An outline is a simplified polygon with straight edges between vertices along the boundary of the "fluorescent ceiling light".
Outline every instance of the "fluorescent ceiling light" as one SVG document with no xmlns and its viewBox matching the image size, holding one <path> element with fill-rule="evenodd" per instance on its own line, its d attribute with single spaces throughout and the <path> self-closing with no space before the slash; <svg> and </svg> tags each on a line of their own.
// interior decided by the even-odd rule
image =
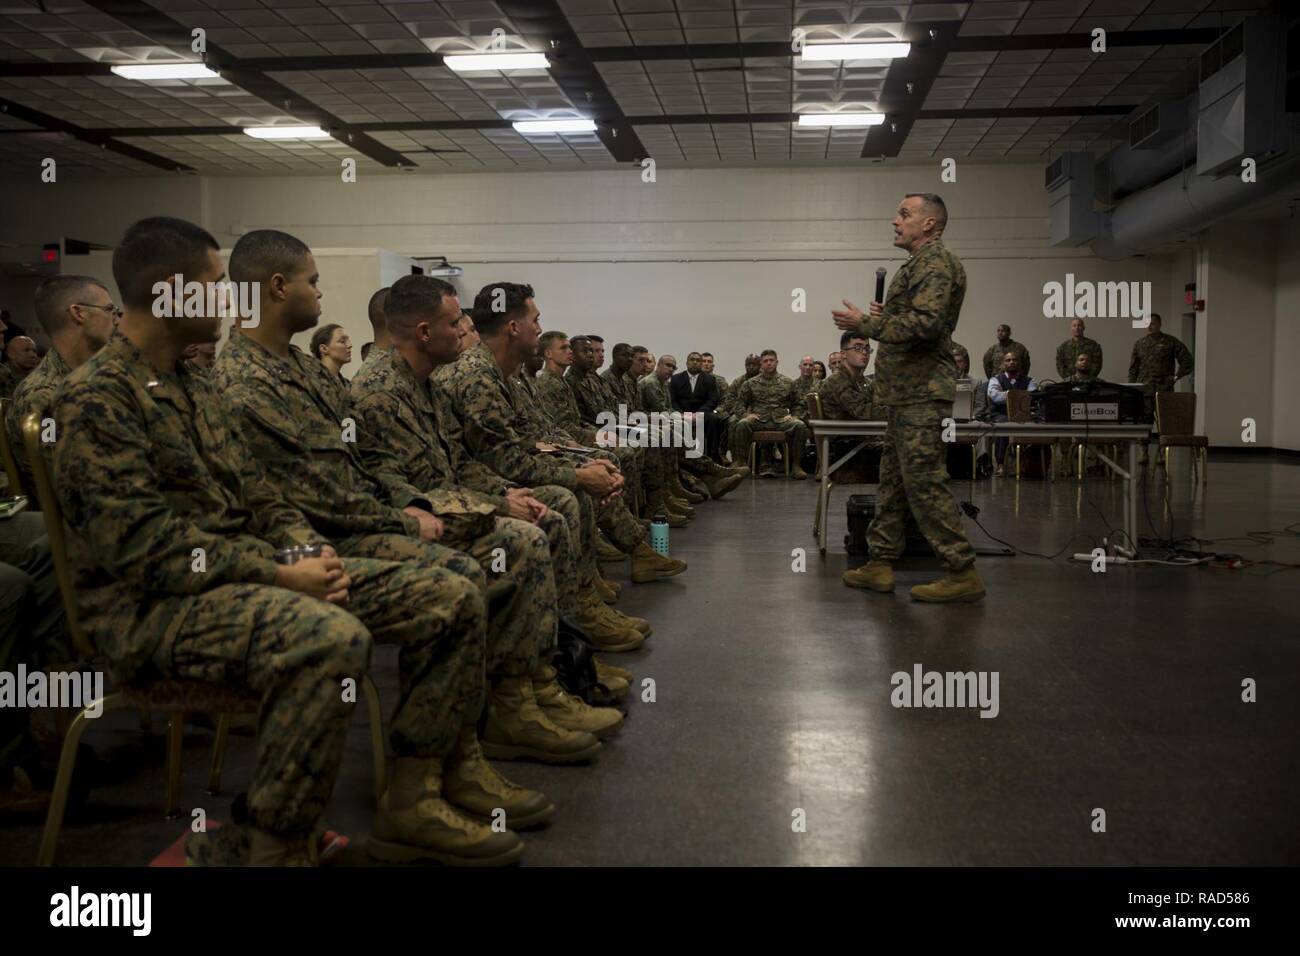
<svg viewBox="0 0 1300 956">
<path fill-rule="evenodd" d="M 124 78 L 143 81 L 154 80 L 218 78 L 219 74 L 200 63 L 160 63 L 156 64 L 118 65 L 111 66 L 111 72 Z"/>
<path fill-rule="evenodd" d="M 822 43 L 810 44 L 806 43 L 802 46 L 801 57 L 803 62 L 834 60 L 873 60 L 903 58 L 908 57 L 911 44 L 898 42 L 857 42 L 855 43 Z"/>
<path fill-rule="evenodd" d="M 885 114 L 881 113 L 846 112 L 832 113 L 801 114 L 798 119 L 798 126 L 815 127 L 861 127 L 881 125 L 885 119 Z"/>
<path fill-rule="evenodd" d="M 243 130 L 245 134 L 255 138 L 264 139 L 323 139 L 330 138 L 330 134 L 318 127 L 310 126 L 268 126 L 266 127 L 248 127 Z"/>
<path fill-rule="evenodd" d="M 595 123 L 588 119 L 571 119 L 517 121 L 512 124 L 515 130 L 522 134 L 594 132 L 597 128 Z"/>
<path fill-rule="evenodd" d="M 548 69 L 550 65 L 545 55 L 540 53 L 513 52 L 511 53 L 457 54 L 443 56 L 443 64 L 450 69 L 457 72 L 486 71 L 503 71 L 529 69 Z"/>
</svg>

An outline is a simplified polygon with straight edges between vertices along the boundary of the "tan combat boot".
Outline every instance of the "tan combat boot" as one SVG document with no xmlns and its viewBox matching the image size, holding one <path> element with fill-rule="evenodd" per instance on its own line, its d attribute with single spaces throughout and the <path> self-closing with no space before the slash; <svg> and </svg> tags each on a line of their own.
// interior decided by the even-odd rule
<svg viewBox="0 0 1300 956">
<path fill-rule="evenodd" d="M 674 468 L 670 473 L 668 479 L 668 491 L 676 498 L 684 501 L 689 505 L 697 504 L 705 501 L 704 497 L 690 490 L 682 483 L 680 475 Z"/>
<path fill-rule="evenodd" d="M 695 510 L 689 502 L 670 493 L 665 493 L 665 501 L 672 510 L 689 518 L 695 517 Z"/>
<path fill-rule="evenodd" d="M 447 801 L 479 821 L 491 824 L 495 810 L 503 810 L 509 829 L 521 829 L 546 823 L 554 816 L 554 804 L 542 793 L 517 786 L 498 773 L 484 757 L 473 725 L 462 729 L 455 748 L 444 763 L 443 794 Z"/>
<path fill-rule="evenodd" d="M 509 865 L 518 861 L 523 851 L 523 842 L 510 830 L 498 832 L 460 812 L 442 796 L 443 771 L 441 758 L 397 757 L 392 779 L 376 810 L 373 832 L 367 848 L 370 856 L 384 862 L 404 863 L 430 859 L 451 866 L 484 867 Z"/>
<path fill-rule="evenodd" d="M 804 470 L 799 463 L 794 463 L 791 477 L 796 480 L 805 480 L 808 478 L 808 474 Z"/>
<path fill-rule="evenodd" d="M 597 530 L 595 537 L 597 556 L 600 561 L 608 562 L 626 561 L 627 555 L 612 544 L 602 531 Z"/>
<path fill-rule="evenodd" d="M 256 828 L 249 828 L 249 845 L 248 866 L 271 867 L 315 867 L 319 865 L 315 850 L 316 845 L 315 838 L 316 834 L 288 836 L 270 833 Z"/>
<path fill-rule="evenodd" d="M 724 473 L 716 475 L 707 475 L 704 480 L 711 496 L 714 500 L 718 500 L 736 488 L 743 482 L 744 478 L 737 474 L 728 474 Z"/>
<path fill-rule="evenodd" d="M 629 626 L 624 626 L 604 613 L 608 609 L 606 605 L 588 595 L 580 595 L 575 621 L 597 649 L 609 652 L 621 652 L 635 650 L 644 642 L 644 635 Z"/>
<path fill-rule="evenodd" d="M 607 604 L 613 604 L 617 600 L 618 594 L 609 583 L 604 580 L 598 573 L 593 580 L 592 591 L 599 600 Z"/>
<path fill-rule="evenodd" d="M 488 701 L 486 724 L 481 743 L 482 752 L 488 758 L 506 760 L 529 759 L 552 764 L 567 764 L 591 760 L 599 753 L 601 744 L 591 734 L 571 731 L 554 724 L 538 706 L 530 677 L 502 678 L 492 691 Z"/>
<path fill-rule="evenodd" d="M 857 568 L 846 571 L 842 576 L 842 582 L 851 587 L 868 589 L 882 593 L 889 593 L 894 590 L 895 582 L 892 563 L 884 560 L 871 560 Z"/>
<path fill-rule="evenodd" d="M 611 707 L 593 707 L 571 694 L 565 692 L 556 679 L 556 671 L 548 665 L 542 665 L 534 676 L 534 683 L 538 705 L 550 720 L 559 726 L 575 732 L 586 732 L 598 738 L 602 738 L 617 731 L 623 725 L 623 715 L 618 709 Z"/>
<path fill-rule="evenodd" d="M 630 684 L 634 676 L 631 671 L 620 666 L 608 663 L 597 657 L 593 657 L 598 677 L 602 683 L 606 682 L 606 678 L 619 678 Z"/>
<path fill-rule="evenodd" d="M 945 576 L 931 583 L 914 586 L 910 592 L 913 600 L 935 603 L 960 602 L 970 602 L 982 599 L 985 594 L 985 588 L 981 578 L 972 566 L 962 571 L 956 572 L 949 571 Z"/>
<path fill-rule="evenodd" d="M 601 604 L 595 608 L 598 615 L 612 626 L 626 630 L 633 630 L 645 637 L 649 637 L 653 632 L 653 628 L 648 620 L 625 614 L 612 607 Z"/>
<path fill-rule="evenodd" d="M 686 570 L 687 564 L 679 559 L 667 558 L 657 553 L 645 541 L 637 545 L 632 555 L 631 580 L 635 583 L 645 583 L 663 578 L 674 576 Z"/>
<path fill-rule="evenodd" d="M 678 510 L 671 500 L 662 489 L 653 493 L 647 497 L 645 513 L 653 517 L 663 513 L 668 519 L 668 523 L 673 527 L 683 527 L 689 519 L 684 513 Z"/>
</svg>

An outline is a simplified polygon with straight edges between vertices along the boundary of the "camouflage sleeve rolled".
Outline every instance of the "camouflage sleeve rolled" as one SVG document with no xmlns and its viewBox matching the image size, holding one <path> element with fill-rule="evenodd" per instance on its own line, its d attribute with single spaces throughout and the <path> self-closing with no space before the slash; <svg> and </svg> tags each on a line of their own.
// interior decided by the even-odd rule
<svg viewBox="0 0 1300 956">
<path fill-rule="evenodd" d="M 181 595 L 198 594 L 227 583 L 273 583 L 277 577 L 272 545 L 252 535 L 223 536 L 204 531 L 186 515 L 175 512 L 159 490 L 161 482 L 154 463 L 161 450 L 153 447 L 128 393 L 119 394 L 102 383 L 78 383 L 61 391 L 55 413 L 59 437 L 54 453 L 56 486 L 66 521 L 92 550 L 96 564 L 140 591 Z M 193 551 L 204 549 L 206 573 L 195 573 Z"/>
<path fill-rule="evenodd" d="M 557 485 L 573 490 L 578 486 L 574 467 L 564 461 L 536 452 L 532 445 L 516 433 L 511 423 L 512 416 L 508 399 L 502 391 L 504 385 L 483 375 L 455 374 L 448 387 L 455 413 L 464 431 L 465 444 L 472 455 L 497 474 L 526 486 Z"/>
<path fill-rule="evenodd" d="M 1192 355 L 1184 343 L 1179 340 L 1175 339 L 1175 353 L 1177 364 L 1177 375 L 1181 376 L 1189 374 L 1193 371 L 1194 360 Z"/>
<path fill-rule="evenodd" d="M 495 498 L 504 496 L 509 489 L 520 485 L 500 474 L 468 452 L 463 428 L 455 411 L 450 393 L 443 386 L 431 385 L 432 399 L 437 404 L 439 428 L 451 451 L 452 465 L 457 485 Z"/>
<path fill-rule="evenodd" d="M 942 269 L 928 268 L 922 270 L 915 284 L 911 286 L 906 297 L 891 295 L 878 319 L 866 314 L 857 329 L 864 337 L 891 344 L 905 344 L 919 340 L 937 340 L 949 332 L 944 318 L 948 310 L 954 287 L 954 277 Z M 910 300 L 910 307 L 905 311 L 895 303 Z"/>
</svg>

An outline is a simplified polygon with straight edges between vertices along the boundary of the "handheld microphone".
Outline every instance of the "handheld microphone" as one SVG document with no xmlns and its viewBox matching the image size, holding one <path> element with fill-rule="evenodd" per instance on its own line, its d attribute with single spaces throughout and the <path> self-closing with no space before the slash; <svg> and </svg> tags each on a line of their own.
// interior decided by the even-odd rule
<svg viewBox="0 0 1300 956">
<path fill-rule="evenodd" d="M 874 301 L 883 303 L 885 288 L 886 269 L 880 266 L 876 271 L 876 277 L 875 296 Z"/>
</svg>

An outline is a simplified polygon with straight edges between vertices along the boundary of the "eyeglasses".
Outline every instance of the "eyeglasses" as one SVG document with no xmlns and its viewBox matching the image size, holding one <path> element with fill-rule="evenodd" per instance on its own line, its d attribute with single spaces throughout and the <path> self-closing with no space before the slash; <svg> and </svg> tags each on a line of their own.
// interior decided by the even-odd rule
<svg viewBox="0 0 1300 956">
<path fill-rule="evenodd" d="M 852 346 L 847 346 L 845 351 L 853 351 L 861 353 L 869 353 L 870 351 L 869 347 L 865 345 L 854 345 Z"/>
<path fill-rule="evenodd" d="M 124 314 L 123 310 L 115 305 L 105 305 L 86 303 L 75 303 L 73 304 L 82 307 L 100 309 L 110 313 L 116 318 L 121 319 Z"/>
</svg>

